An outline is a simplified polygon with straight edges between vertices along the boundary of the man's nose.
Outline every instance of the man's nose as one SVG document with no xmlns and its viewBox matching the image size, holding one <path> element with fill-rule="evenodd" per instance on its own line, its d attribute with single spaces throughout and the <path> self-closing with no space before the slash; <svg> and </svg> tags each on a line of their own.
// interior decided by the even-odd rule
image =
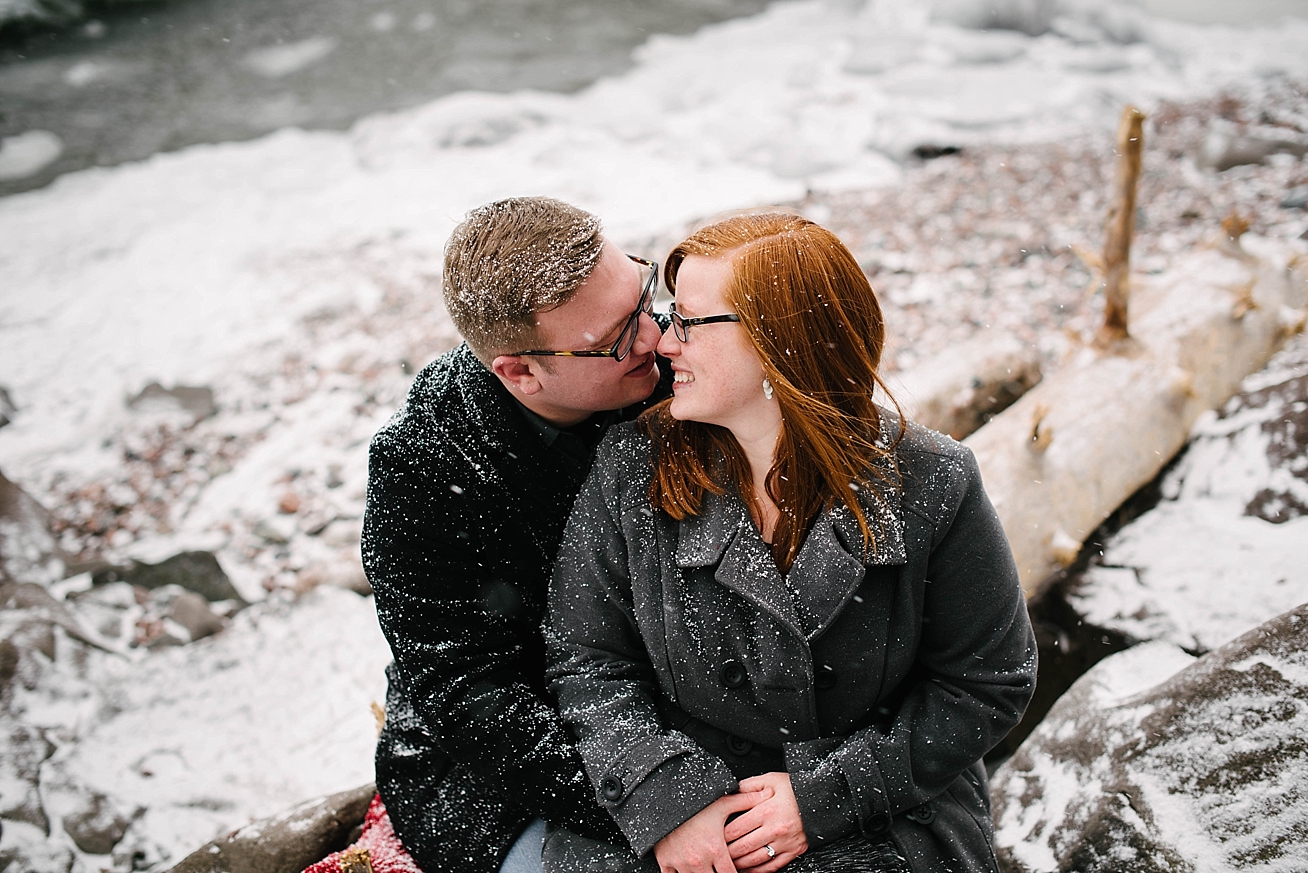
<svg viewBox="0 0 1308 873">
<path fill-rule="evenodd" d="M 648 313 L 642 312 L 639 318 L 636 340 L 633 347 L 639 354 L 643 354 L 656 348 L 660 341 L 659 326 Z"/>
</svg>

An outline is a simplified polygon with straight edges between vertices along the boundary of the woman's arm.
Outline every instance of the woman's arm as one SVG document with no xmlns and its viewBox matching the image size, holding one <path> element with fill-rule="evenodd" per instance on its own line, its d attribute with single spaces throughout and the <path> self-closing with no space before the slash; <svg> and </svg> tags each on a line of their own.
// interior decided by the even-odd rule
<svg viewBox="0 0 1308 873">
<path fill-rule="evenodd" d="M 953 511 L 936 520 L 923 586 L 922 621 L 913 677 L 887 724 L 861 729 L 837 744 L 827 739 L 787 746 L 788 769 L 810 841 L 829 841 L 859 830 L 874 834 L 887 832 L 891 816 L 934 798 L 1001 740 L 1019 720 L 1034 690 L 1036 647 L 1014 561 L 996 513 L 984 491 L 974 457 L 965 448 L 954 457 L 935 458 L 933 462 L 954 468 L 952 476 L 925 478 L 949 483 L 942 491 L 930 495 L 935 504 L 953 506 Z"/>
<path fill-rule="evenodd" d="M 631 480 L 634 435 L 628 432 L 626 440 L 605 439 L 591 473 L 576 501 L 556 564 L 545 631 L 549 650 L 549 672 L 562 715 L 578 737 L 578 748 L 602 806 L 608 809 L 638 854 L 642 854 L 714 801 L 736 790 L 738 784 L 723 762 L 703 750 L 685 734 L 665 729 L 654 702 L 658 693 L 654 672 L 634 617 L 627 539 L 643 531 L 652 537 L 652 516 L 642 488 Z M 623 511 L 621 501 L 624 488 L 633 494 L 634 505 Z"/>
</svg>

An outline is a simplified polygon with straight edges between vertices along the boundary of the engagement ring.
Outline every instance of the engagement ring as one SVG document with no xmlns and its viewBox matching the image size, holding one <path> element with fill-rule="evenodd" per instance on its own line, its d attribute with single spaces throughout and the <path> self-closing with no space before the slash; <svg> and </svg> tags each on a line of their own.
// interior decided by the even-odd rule
<svg viewBox="0 0 1308 873">
<path fill-rule="evenodd" d="M 770 859 L 775 857 L 776 851 L 769 845 L 765 845 L 764 849 Z"/>
</svg>

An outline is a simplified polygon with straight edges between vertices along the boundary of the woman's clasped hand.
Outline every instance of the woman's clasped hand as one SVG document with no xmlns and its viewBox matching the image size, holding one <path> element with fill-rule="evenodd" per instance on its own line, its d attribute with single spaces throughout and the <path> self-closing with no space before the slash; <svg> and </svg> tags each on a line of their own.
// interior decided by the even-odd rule
<svg viewBox="0 0 1308 873">
<path fill-rule="evenodd" d="M 775 772 L 741 780 L 739 793 L 724 796 L 699 812 L 658 842 L 654 849 L 661 873 L 772 873 L 807 851 L 808 844 L 788 774 Z"/>
</svg>

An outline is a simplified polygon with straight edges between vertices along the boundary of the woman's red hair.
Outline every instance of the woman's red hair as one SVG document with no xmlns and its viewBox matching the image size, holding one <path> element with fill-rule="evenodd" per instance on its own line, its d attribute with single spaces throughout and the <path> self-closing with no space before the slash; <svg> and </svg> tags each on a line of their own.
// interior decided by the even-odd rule
<svg viewBox="0 0 1308 873">
<path fill-rule="evenodd" d="M 783 573 L 791 566 L 815 517 L 840 501 L 857 518 L 867 548 L 876 549 L 876 538 L 856 494 L 874 478 L 886 481 L 894 474 L 890 443 L 881 440 L 881 417 L 872 396 L 877 389 L 887 391 L 877 372 L 884 343 L 884 321 L 876 295 L 852 254 L 831 232 L 804 218 L 788 213 L 738 215 L 702 228 L 674 248 L 664 266 L 667 287 L 675 295 L 677 271 L 689 255 L 729 259 L 733 272 L 724 293 L 759 356 L 784 420 L 774 462 L 765 479 L 768 495 L 781 511 L 772 542 L 772 556 Z M 671 416 L 667 401 L 646 412 L 641 420 L 655 441 L 656 471 L 650 490 L 652 502 L 677 520 L 698 513 L 705 493 L 722 494 L 732 484 L 748 505 L 754 506 L 753 478 L 743 451 L 728 429 L 695 421 L 678 421 Z"/>
</svg>

